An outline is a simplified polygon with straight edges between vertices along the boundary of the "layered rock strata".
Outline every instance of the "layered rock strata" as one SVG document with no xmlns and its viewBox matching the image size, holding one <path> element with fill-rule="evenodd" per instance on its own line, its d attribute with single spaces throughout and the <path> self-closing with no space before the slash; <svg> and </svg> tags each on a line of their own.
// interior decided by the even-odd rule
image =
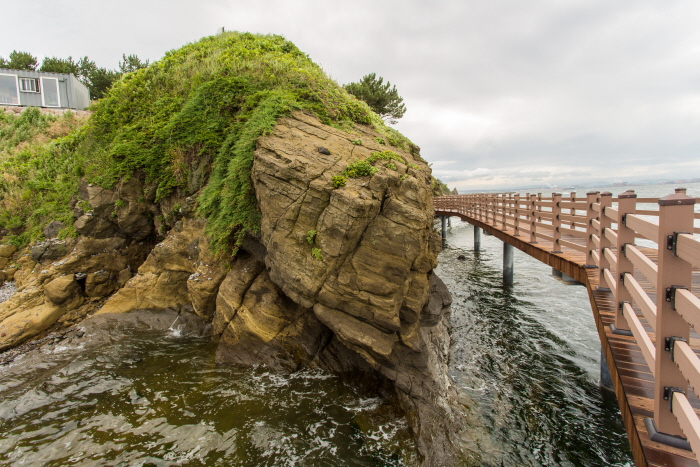
<svg viewBox="0 0 700 467">
<path fill-rule="evenodd" d="M 263 364 L 278 371 L 294 371 L 303 367 L 318 367 L 339 373 L 359 374 L 376 387 L 391 388 L 405 408 L 426 465 L 455 465 L 460 462 L 454 434 L 461 431 L 461 418 L 447 371 L 449 292 L 432 270 L 436 265 L 440 239 L 434 234 L 430 170 L 418 154 L 387 146 L 383 137 L 363 127 L 354 135 L 322 124 L 315 118 L 300 112 L 279 121 L 272 133 L 259 139 L 251 174 L 261 216 L 260 232 L 250 234 L 238 255 L 227 265 L 209 251 L 204 220 L 192 217 L 194 196 L 153 205 L 153 194 L 136 176 L 113 191 L 87 185 L 81 186 L 81 203 L 76 203 L 75 228 L 82 236 L 73 244 L 54 241 L 18 259 L 14 276 L 20 291 L 0 306 L 0 320 L 11 336 L 0 339 L 0 349 L 16 345 L 32 333 L 21 329 L 43 329 L 77 309 L 103 314 L 149 309 L 171 309 L 194 313 L 212 322 L 214 336 L 218 337 L 217 361 L 245 365 Z M 390 157 L 373 157 L 377 172 L 370 176 L 346 177 L 344 186 L 334 187 L 334 178 L 351 164 L 390 149 Z M 162 226 L 158 215 L 176 212 L 178 219 L 161 243 L 150 242 Z"/>
</svg>

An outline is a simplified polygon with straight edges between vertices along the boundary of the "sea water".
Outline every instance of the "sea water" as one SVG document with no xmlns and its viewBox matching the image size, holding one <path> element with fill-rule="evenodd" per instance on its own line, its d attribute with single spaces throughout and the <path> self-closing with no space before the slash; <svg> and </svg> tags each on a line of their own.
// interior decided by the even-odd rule
<svg viewBox="0 0 700 467">
<path fill-rule="evenodd" d="M 214 364 L 215 344 L 209 339 L 186 334 L 175 323 L 167 330 L 120 327 L 89 331 L 81 340 L 44 346 L 0 367 L 0 466 L 415 466 L 419 464 L 410 429 L 397 410 L 373 395 L 362 394 L 338 377 L 317 370 L 278 376 L 264 368 L 238 369 Z M 472 227 L 454 217 L 437 272 L 453 294 L 450 374 L 465 403 L 468 432 L 459 438 L 478 466 L 632 466 L 627 439 L 614 396 L 599 388 L 600 348 L 585 287 L 564 285 L 551 276 L 551 268 L 515 250 L 515 284 L 504 288 L 501 278 L 502 243 L 493 237 L 482 236 L 482 251 L 474 254 Z M 636 188 L 640 197 L 662 196 L 673 191 L 671 186 L 611 188 L 618 191 Z M 690 196 L 700 196 L 700 183 L 688 186 Z"/>
</svg>

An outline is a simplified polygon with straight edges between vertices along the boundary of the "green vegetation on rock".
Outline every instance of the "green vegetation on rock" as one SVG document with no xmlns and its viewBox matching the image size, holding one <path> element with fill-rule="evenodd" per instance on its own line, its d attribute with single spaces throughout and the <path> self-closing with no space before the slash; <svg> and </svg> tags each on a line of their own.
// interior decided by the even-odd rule
<svg viewBox="0 0 700 467">
<path fill-rule="evenodd" d="M 292 43 L 279 36 L 228 32 L 209 37 L 169 52 L 161 60 L 123 76 L 104 97 L 92 106 L 93 114 L 86 126 L 46 148 L 26 153 L 27 164 L 36 165 L 37 152 L 50 151 L 56 161 L 62 161 L 53 175 L 67 179 L 60 198 L 66 205 L 38 217 L 31 233 L 23 233 L 23 242 L 42 236 L 37 228 L 55 218 L 68 220 L 67 199 L 76 193 L 80 177 L 84 176 L 88 182 L 110 188 L 138 173 L 145 174 L 147 184 L 155 189 L 157 203 L 175 193 L 179 196 L 198 194 L 197 212 L 207 219 L 207 234 L 211 237 L 213 249 L 219 253 L 236 253 L 246 233 L 258 231 L 260 220 L 250 176 L 257 138 L 271 131 L 279 118 L 295 110 L 309 111 L 328 124 L 351 132 L 357 123 L 369 125 L 395 146 L 417 153 L 417 147 L 395 130 L 390 128 L 363 102 L 350 95 Z M 17 215 L 16 224 L 34 207 L 34 198 L 28 193 L 27 211 Z M 33 172 L 23 183 L 28 186 L 35 182 Z M 23 164 L 15 156 L 10 165 Z M 23 137 L 11 136 L 17 141 Z"/>
<path fill-rule="evenodd" d="M 74 151 L 82 135 L 80 127 L 86 119 L 68 111 L 62 116 L 44 115 L 36 108 L 29 108 L 17 116 L 0 113 L 0 165 L 4 174 L 0 179 L 0 236 L 17 246 L 22 246 L 41 236 L 43 227 L 53 220 L 59 220 L 69 227 L 60 232 L 62 236 L 72 234 L 73 221 L 69 204 L 72 195 L 76 193 L 84 162 L 83 157 Z"/>
<path fill-rule="evenodd" d="M 393 151 L 386 150 L 381 152 L 376 151 L 366 158 L 349 164 L 340 174 L 332 177 L 332 182 L 335 189 L 346 185 L 347 178 L 356 178 L 364 176 L 373 176 L 379 169 L 373 165 L 380 160 L 390 161 L 384 166 L 392 170 L 397 170 L 398 168 L 392 161 L 397 161 L 406 165 L 405 159 Z M 412 166 L 413 164 L 408 164 Z"/>
<path fill-rule="evenodd" d="M 314 243 L 317 232 L 316 230 L 310 230 L 307 232 L 307 236 L 306 239 L 309 244 L 313 245 Z"/>
</svg>

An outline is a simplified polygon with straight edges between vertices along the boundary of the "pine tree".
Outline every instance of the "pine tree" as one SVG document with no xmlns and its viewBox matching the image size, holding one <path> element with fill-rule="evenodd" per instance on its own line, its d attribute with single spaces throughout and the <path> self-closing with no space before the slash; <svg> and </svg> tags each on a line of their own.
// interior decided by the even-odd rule
<svg viewBox="0 0 700 467">
<path fill-rule="evenodd" d="M 20 70 L 36 70 L 38 63 L 37 58 L 26 52 L 22 52 L 15 50 L 9 54 L 9 61 L 0 56 L 0 68 L 6 68 Z"/>
<path fill-rule="evenodd" d="M 351 82 L 343 87 L 351 94 L 364 101 L 383 119 L 394 125 L 405 113 L 406 109 L 403 98 L 399 96 L 395 86 L 392 87 L 388 80 L 384 85 L 382 76 L 377 78 L 375 73 L 370 73 L 362 78 L 358 83 Z"/>
</svg>

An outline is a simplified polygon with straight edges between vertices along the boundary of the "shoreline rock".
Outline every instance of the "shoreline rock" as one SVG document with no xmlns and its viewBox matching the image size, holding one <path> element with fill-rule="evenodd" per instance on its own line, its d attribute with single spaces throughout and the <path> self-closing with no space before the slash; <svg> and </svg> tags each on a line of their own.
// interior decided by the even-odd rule
<svg viewBox="0 0 700 467">
<path fill-rule="evenodd" d="M 86 212 L 76 204 L 74 215 L 80 239 L 66 242 L 51 240 L 34 245 L 30 253 L 11 252 L 19 268 L 13 274 L 18 291 L 0 306 L 0 322 L 8 335 L 0 337 L 0 351 L 59 325 L 72 324 L 93 313 L 98 321 L 116 313 L 169 309 L 211 323 L 213 336 L 217 339 L 216 362 L 240 365 L 265 365 L 278 372 L 293 372 L 305 367 L 323 368 L 359 381 L 356 375 L 379 391 L 391 391 L 406 413 L 425 466 L 457 465 L 463 457 L 454 435 L 464 429 L 456 394 L 448 374 L 450 294 L 434 272 L 441 240 L 434 230 L 430 170 L 417 153 L 378 144 L 379 135 L 367 128 L 357 127 L 362 145 L 356 144 L 358 136 L 335 129 L 302 112 L 281 119 L 270 134 L 259 138 L 251 175 L 261 215 L 260 233 L 248 237 L 228 268 L 211 253 L 204 231 L 205 220 L 194 217 L 193 199 L 178 193 L 156 206 L 153 193 L 137 175 L 113 191 L 83 183 L 79 194 L 91 209 Z M 377 153 L 385 155 L 375 159 L 376 174 L 347 179 L 344 186 L 335 187 L 332 179 L 348 167 Z M 153 213 L 174 212 L 174 206 L 186 206 L 179 210 L 166 237 L 156 244 L 155 235 L 165 224 Z"/>
</svg>

